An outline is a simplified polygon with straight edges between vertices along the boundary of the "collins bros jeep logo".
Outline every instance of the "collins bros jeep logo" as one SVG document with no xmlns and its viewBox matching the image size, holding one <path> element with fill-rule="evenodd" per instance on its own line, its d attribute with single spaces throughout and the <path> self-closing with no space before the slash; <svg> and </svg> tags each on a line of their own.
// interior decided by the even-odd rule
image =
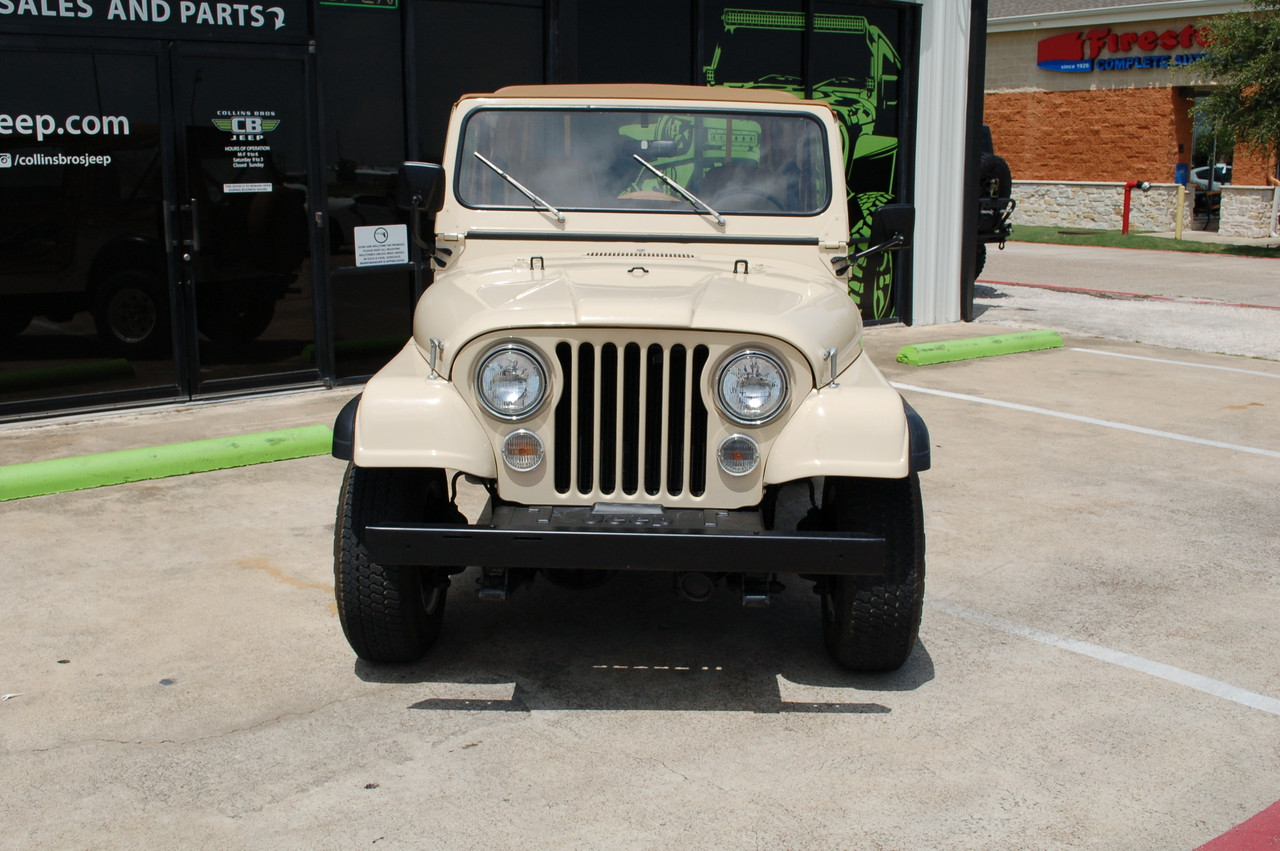
<svg viewBox="0 0 1280 851">
<path fill-rule="evenodd" d="M 1176 50 L 1204 46 L 1209 42 L 1206 29 L 1189 24 L 1177 30 L 1116 33 L 1109 28 L 1099 28 L 1081 32 L 1069 32 L 1039 40 L 1037 51 L 1037 64 L 1040 69 L 1063 72 L 1090 72 L 1094 70 L 1118 70 L 1164 68 L 1189 65 L 1201 57 L 1201 53 L 1171 53 Z M 1136 50 L 1145 55 L 1124 55 Z M 1150 55 L 1156 51 L 1169 51 L 1160 55 Z"/>
<path fill-rule="evenodd" d="M 213 123 L 219 130 L 232 134 L 232 141 L 257 141 L 263 139 L 264 135 L 277 129 L 280 123 L 280 119 L 274 117 L 274 112 L 239 113 L 219 112 L 219 117 L 213 119 Z"/>
</svg>

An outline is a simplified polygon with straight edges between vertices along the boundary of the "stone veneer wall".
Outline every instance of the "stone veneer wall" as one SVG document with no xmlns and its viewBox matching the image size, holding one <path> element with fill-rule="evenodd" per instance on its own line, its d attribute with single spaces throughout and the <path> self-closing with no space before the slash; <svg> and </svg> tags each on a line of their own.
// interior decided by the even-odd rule
<svg viewBox="0 0 1280 851">
<path fill-rule="evenodd" d="M 1275 193 L 1280 190 L 1270 187 L 1238 186 L 1224 186 L 1221 201 L 1219 235 L 1253 238 L 1264 238 L 1270 236 L 1274 227 L 1273 214 Z"/>
<path fill-rule="evenodd" d="M 1013 196 L 1017 202 L 1013 223 L 1057 227 L 1119 230 L 1123 222 L 1124 185 L 1120 183 L 1096 182 L 1024 181 L 1014 180 Z M 1154 184 L 1147 193 L 1135 188 L 1131 196 L 1130 229 L 1136 231 L 1174 231 L 1178 188 L 1176 184 Z M 1189 224 L 1191 195 L 1188 191 L 1184 214 L 1184 227 Z"/>
<path fill-rule="evenodd" d="M 1095 182 L 1018 181 L 1013 182 L 1013 196 L 1017 202 L 1013 224 L 1069 228 L 1120 230 L 1123 223 L 1124 183 Z M 1271 187 L 1225 186 L 1222 193 L 1218 233 L 1227 236 L 1263 238 L 1270 236 L 1274 195 L 1280 189 Z M 1154 184 L 1147 193 L 1135 188 L 1131 196 L 1130 229 L 1135 231 L 1171 232 L 1175 230 L 1178 185 L 1174 184 Z M 1188 189 L 1183 212 L 1183 227 L 1189 228 L 1193 193 Z"/>
</svg>

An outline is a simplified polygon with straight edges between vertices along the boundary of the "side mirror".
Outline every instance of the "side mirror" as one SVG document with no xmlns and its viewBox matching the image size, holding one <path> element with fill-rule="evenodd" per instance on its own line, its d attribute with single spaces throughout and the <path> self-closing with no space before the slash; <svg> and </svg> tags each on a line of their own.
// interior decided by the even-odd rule
<svg viewBox="0 0 1280 851">
<path fill-rule="evenodd" d="M 909 204 L 887 204 L 878 208 L 873 212 L 870 232 L 869 247 L 850 255 L 833 258 L 832 262 L 838 275 L 843 275 L 854 262 L 887 251 L 894 251 L 911 247 L 914 228 L 914 206 Z"/>
<path fill-rule="evenodd" d="M 414 162 L 406 162 L 400 167 L 397 184 L 397 204 L 403 209 L 409 209 L 434 214 L 443 207 L 445 181 L 444 168 L 437 164 Z"/>
<path fill-rule="evenodd" d="M 871 245 L 879 250 L 900 250 L 911 246 L 914 228 L 914 206 L 909 204 L 888 204 L 877 208 L 873 214 L 870 235 Z"/>
</svg>

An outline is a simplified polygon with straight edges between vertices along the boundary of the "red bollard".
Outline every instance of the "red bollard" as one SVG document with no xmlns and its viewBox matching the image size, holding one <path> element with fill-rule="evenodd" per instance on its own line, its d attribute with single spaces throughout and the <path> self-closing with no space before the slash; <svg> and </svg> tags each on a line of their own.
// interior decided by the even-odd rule
<svg viewBox="0 0 1280 851">
<path fill-rule="evenodd" d="M 1129 232 L 1129 228 L 1131 205 L 1131 193 L 1134 188 L 1141 187 L 1143 191 L 1147 191 L 1150 187 L 1150 183 L 1145 181 L 1132 180 L 1125 183 L 1124 188 L 1124 196 L 1122 220 L 1122 234 L 1126 236 Z"/>
</svg>

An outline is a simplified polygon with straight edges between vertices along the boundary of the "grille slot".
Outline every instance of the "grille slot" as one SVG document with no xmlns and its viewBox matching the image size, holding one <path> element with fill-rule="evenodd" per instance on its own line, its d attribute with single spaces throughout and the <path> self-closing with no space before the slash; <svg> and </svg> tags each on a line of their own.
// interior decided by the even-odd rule
<svg viewBox="0 0 1280 851">
<path fill-rule="evenodd" d="M 629 343 L 578 344 L 560 342 L 555 350 L 566 386 L 554 414 L 553 465 L 556 492 L 622 497 L 704 495 L 706 486 L 708 414 L 699 389 L 710 353 L 706 345 L 693 346 Z"/>
</svg>

